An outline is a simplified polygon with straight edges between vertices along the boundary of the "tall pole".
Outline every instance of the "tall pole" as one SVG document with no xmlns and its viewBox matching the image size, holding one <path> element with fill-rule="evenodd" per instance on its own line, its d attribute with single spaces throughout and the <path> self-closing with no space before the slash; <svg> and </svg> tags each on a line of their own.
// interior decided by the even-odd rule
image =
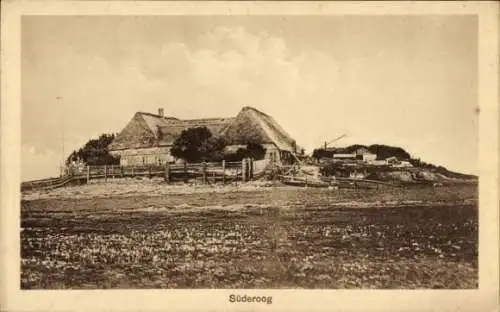
<svg viewBox="0 0 500 312">
<path fill-rule="evenodd" d="M 64 167 L 65 169 L 64 162 L 64 157 L 65 149 L 64 151 L 65 131 L 65 126 L 64 121 L 65 117 L 64 110 L 64 105 L 60 104 L 60 114 L 61 132 L 62 136 L 61 137 L 61 176 L 64 175 Z M 61 103 L 62 96 L 57 96 L 56 99 L 58 103 Z"/>
</svg>

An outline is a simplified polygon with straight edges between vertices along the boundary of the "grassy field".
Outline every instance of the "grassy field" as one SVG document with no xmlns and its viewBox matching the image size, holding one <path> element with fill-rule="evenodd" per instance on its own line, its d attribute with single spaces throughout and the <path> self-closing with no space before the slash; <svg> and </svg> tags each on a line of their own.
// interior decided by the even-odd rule
<svg viewBox="0 0 500 312">
<path fill-rule="evenodd" d="M 345 190 L 274 188 L 244 192 L 210 192 L 191 194 L 171 194 L 160 196 L 114 196 L 98 198 L 55 198 L 23 200 L 21 215 L 21 285 L 22 289 L 109 288 L 477 288 L 477 189 L 474 185 L 453 187 L 374 190 Z"/>
</svg>

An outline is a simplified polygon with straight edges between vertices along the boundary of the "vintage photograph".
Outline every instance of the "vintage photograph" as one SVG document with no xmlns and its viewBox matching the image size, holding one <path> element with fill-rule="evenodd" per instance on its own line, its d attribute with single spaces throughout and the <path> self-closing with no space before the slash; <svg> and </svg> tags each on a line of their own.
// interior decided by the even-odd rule
<svg viewBox="0 0 500 312">
<path fill-rule="evenodd" d="M 21 18 L 21 146 L 20 289 L 478 289 L 478 113 L 478 17 L 469 15 L 220 15 L 72 15 L 26 15 Z"/>
</svg>

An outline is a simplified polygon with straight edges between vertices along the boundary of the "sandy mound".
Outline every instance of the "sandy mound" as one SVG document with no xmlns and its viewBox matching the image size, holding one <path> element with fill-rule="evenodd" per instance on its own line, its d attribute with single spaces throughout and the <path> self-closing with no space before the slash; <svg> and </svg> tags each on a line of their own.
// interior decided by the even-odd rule
<svg viewBox="0 0 500 312">
<path fill-rule="evenodd" d="M 77 186 L 71 186 L 48 190 L 27 191 L 22 193 L 22 200 L 28 200 L 58 198 L 69 198 L 73 199 L 84 198 L 96 198 L 120 196 L 138 196 L 142 195 L 157 196 L 172 194 L 214 193 L 243 192 L 262 191 L 268 189 L 274 183 L 266 181 L 252 181 L 244 183 L 218 184 L 181 183 L 177 184 L 167 184 L 161 179 L 145 179 L 141 180 L 135 179 L 117 179 L 108 182 L 98 181 L 93 181 L 89 184 Z"/>
</svg>

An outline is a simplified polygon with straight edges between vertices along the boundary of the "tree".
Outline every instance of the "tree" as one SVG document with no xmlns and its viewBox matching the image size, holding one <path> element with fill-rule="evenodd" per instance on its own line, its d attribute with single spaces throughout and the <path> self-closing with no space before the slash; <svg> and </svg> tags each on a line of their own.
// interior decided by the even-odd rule
<svg viewBox="0 0 500 312">
<path fill-rule="evenodd" d="M 227 144 L 226 140 L 222 137 L 216 136 L 212 136 L 205 141 L 202 145 L 202 156 L 201 160 L 206 161 L 212 161 L 216 162 L 224 160 L 224 150 Z"/>
<path fill-rule="evenodd" d="M 396 147 L 384 145 L 375 144 L 368 147 L 369 151 L 377 155 L 377 159 L 385 159 L 391 157 L 395 157 L 399 160 L 407 160 L 411 158 L 410 154 L 408 153 L 403 149 L 399 147 Z"/>
<path fill-rule="evenodd" d="M 240 161 L 245 158 L 252 158 L 255 160 L 259 160 L 264 159 L 266 153 L 266 149 L 260 144 L 256 142 L 253 141 L 249 141 L 244 148 L 240 148 L 235 152 L 228 154 L 225 155 L 224 159 L 228 161 Z"/>
<path fill-rule="evenodd" d="M 171 149 L 171 153 L 174 157 L 182 159 L 189 162 L 214 161 L 222 160 L 223 156 L 223 151 L 226 145 L 224 138 L 213 136 L 209 129 L 206 127 L 196 127 L 194 128 L 189 128 L 182 131 L 180 136 L 175 140 Z"/>
<path fill-rule="evenodd" d="M 264 158 L 266 153 L 266 149 L 260 144 L 255 142 L 249 142 L 246 147 L 247 155 L 247 156 L 256 160 L 260 160 Z"/>
<path fill-rule="evenodd" d="M 70 164 L 71 162 L 80 160 L 89 165 L 112 165 L 121 163 L 119 157 L 114 156 L 109 153 L 108 148 L 109 144 L 114 140 L 115 136 L 114 134 L 102 134 L 96 139 L 92 139 L 87 142 L 84 146 L 77 151 L 73 151 L 68 157 L 65 164 Z"/>
<path fill-rule="evenodd" d="M 320 159 L 324 157 L 331 158 L 333 157 L 333 151 L 329 151 L 324 149 L 325 148 L 320 148 L 318 149 L 314 149 L 313 152 L 312 157 L 319 160 Z"/>
</svg>

